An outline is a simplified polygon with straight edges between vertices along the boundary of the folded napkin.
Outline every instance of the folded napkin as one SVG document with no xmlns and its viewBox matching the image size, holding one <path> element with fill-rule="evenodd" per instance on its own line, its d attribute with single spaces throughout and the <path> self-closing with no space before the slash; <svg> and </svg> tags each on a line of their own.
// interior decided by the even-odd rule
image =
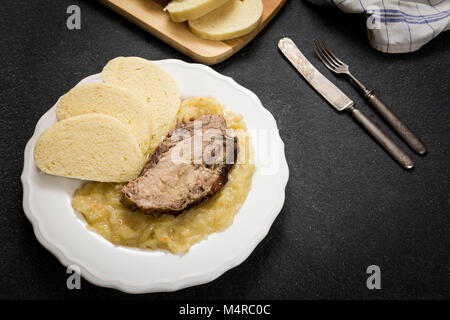
<svg viewBox="0 0 450 320">
<path fill-rule="evenodd" d="M 415 51 L 434 38 L 440 33 L 450 29 L 450 0 L 309 0 L 310 2 L 318 4 L 330 5 L 334 6 L 347 13 L 364 13 L 367 17 L 367 28 L 369 40 L 372 46 L 379 51 L 390 53 L 399 53 Z"/>
</svg>

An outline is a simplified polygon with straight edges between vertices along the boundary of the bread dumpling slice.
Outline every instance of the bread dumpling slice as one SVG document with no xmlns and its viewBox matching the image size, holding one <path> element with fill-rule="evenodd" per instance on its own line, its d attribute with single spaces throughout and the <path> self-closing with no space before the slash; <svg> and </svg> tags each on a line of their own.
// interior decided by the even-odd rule
<svg viewBox="0 0 450 320">
<path fill-rule="evenodd" d="M 177 22 L 182 22 L 188 20 L 196 19 L 202 16 L 223 5 L 230 0 L 172 0 L 165 8 L 164 10 L 169 12 L 170 17 L 172 21 Z"/>
<path fill-rule="evenodd" d="M 246 35 L 255 29 L 259 25 L 263 10 L 263 5 L 262 0 L 231 0 L 224 5 L 197 19 L 188 21 L 189 26 L 191 31 L 198 36 L 205 39 L 216 40 L 226 40 Z"/>
<path fill-rule="evenodd" d="M 59 121 L 44 131 L 38 139 L 34 151 L 34 158 L 36 165 L 42 172 L 53 175 L 104 182 L 125 182 L 135 179 L 142 170 L 145 159 L 135 138 L 128 127 L 114 117 L 102 114 L 84 114 Z"/>
<path fill-rule="evenodd" d="M 119 86 L 128 90 L 143 100 L 147 107 L 149 114 L 151 131 L 150 152 L 154 149 L 162 139 L 175 126 L 176 120 L 176 116 L 180 103 L 180 95 L 178 87 L 175 81 L 164 71 L 155 64 L 145 59 L 137 57 L 118 57 L 108 62 L 101 73 L 105 83 L 112 85 Z"/>
<path fill-rule="evenodd" d="M 130 128 L 138 143 L 142 152 L 147 153 L 150 143 L 150 121 L 146 106 L 143 102 L 128 91 L 119 87 L 112 86 L 101 83 L 87 83 L 76 86 L 72 89 L 61 98 L 57 106 L 56 112 L 58 120 L 62 120 L 76 116 L 89 113 L 99 113 L 109 115 L 114 117 Z"/>
</svg>

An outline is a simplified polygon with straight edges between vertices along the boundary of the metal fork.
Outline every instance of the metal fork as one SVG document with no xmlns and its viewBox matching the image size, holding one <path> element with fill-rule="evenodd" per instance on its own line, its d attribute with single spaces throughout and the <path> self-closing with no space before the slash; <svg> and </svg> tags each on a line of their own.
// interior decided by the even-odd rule
<svg viewBox="0 0 450 320">
<path fill-rule="evenodd" d="M 426 153 L 426 146 L 378 97 L 372 92 L 374 91 L 367 88 L 357 79 L 350 73 L 348 65 L 335 56 L 326 44 L 324 40 L 320 39 L 318 40 L 314 40 L 313 46 L 316 53 L 325 66 L 336 74 L 346 74 L 357 86 L 361 90 L 365 97 L 369 102 L 409 146 L 417 153 L 422 155 Z"/>
</svg>

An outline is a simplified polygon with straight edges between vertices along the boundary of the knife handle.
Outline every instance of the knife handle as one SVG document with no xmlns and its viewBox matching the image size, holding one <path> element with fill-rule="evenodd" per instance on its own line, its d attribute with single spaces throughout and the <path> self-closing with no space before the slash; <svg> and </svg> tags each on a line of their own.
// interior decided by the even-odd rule
<svg viewBox="0 0 450 320">
<path fill-rule="evenodd" d="M 394 113 L 371 91 L 368 91 L 365 95 L 366 98 L 370 103 L 378 112 L 407 144 L 417 153 L 421 155 L 425 154 L 427 150 L 426 146 Z"/>
<path fill-rule="evenodd" d="M 414 167 L 414 163 L 412 159 L 392 140 L 371 120 L 361 111 L 355 107 L 351 107 L 347 109 L 358 123 L 362 125 L 371 135 L 378 143 L 382 145 L 387 152 L 405 169 L 411 169 Z"/>
</svg>

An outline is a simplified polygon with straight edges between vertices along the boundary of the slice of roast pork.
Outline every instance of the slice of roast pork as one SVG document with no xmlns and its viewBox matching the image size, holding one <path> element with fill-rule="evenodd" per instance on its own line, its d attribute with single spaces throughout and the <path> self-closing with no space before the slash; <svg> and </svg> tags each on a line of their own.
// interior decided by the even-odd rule
<svg viewBox="0 0 450 320">
<path fill-rule="evenodd" d="M 172 213 L 176 214 L 215 195 L 228 181 L 228 173 L 237 159 L 238 147 L 238 139 L 232 130 L 227 129 L 224 117 L 220 115 L 207 115 L 187 122 L 179 121 L 174 130 L 167 135 L 150 156 L 139 177 L 125 185 L 122 191 L 122 203 L 126 206 L 133 209 L 139 209 L 146 214 Z"/>
</svg>

